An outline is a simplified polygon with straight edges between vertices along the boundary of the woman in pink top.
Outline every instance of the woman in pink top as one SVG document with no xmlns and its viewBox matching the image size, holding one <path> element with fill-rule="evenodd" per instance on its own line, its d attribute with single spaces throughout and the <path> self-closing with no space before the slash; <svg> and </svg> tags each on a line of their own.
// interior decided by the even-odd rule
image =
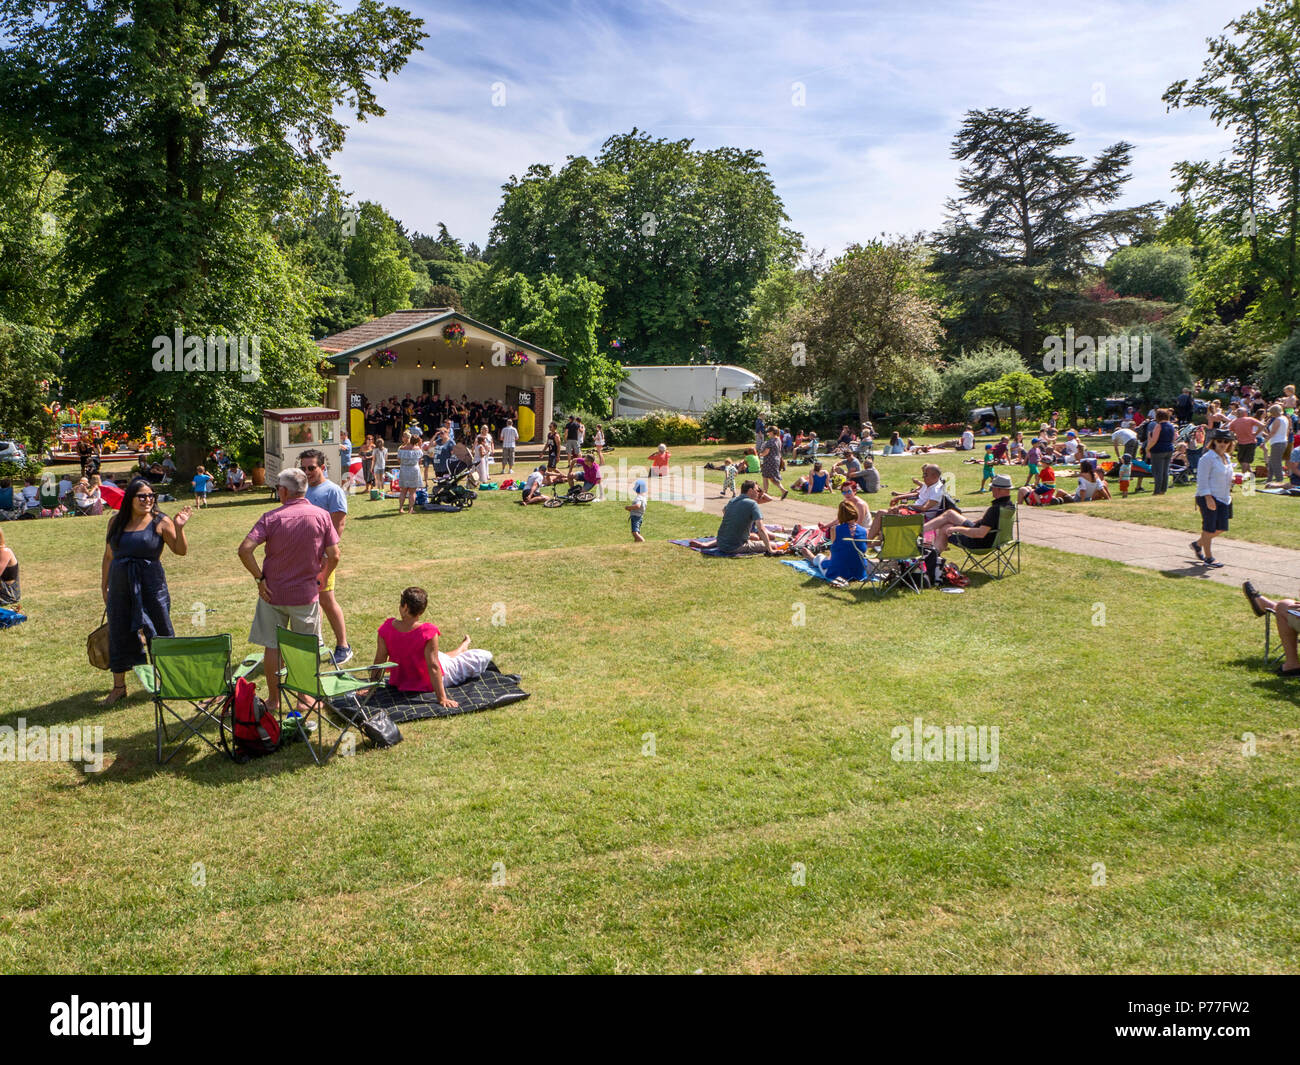
<svg viewBox="0 0 1300 1065">
<path fill-rule="evenodd" d="M 434 624 L 419 622 L 427 606 L 427 593 L 420 587 L 408 587 L 401 595 L 398 619 L 389 618 L 379 627 L 375 664 L 387 661 L 393 662 L 388 683 L 399 691 L 414 693 L 434 693 L 442 707 L 454 708 L 460 705 L 446 694 L 446 684 L 456 685 L 483 674 L 492 663 L 492 652 L 471 648 L 469 635 L 452 653 L 441 653 L 438 649 L 439 630 Z"/>
</svg>

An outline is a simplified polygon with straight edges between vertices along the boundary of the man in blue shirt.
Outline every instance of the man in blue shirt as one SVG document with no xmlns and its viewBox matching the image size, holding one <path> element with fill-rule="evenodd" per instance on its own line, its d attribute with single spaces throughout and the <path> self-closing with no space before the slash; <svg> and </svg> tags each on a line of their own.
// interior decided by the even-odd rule
<svg viewBox="0 0 1300 1065">
<path fill-rule="evenodd" d="M 771 554 L 773 549 L 769 536 L 762 522 L 762 513 L 756 501 L 762 494 L 754 481 L 748 480 L 741 483 L 739 495 L 726 505 L 714 544 L 710 545 L 705 541 L 692 541 L 690 546 L 697 547 L 713 546 L 721 554 L 736 556 L 752 554 Z M 751 532 L 757 535 L 757 539 L 751 539 Z"/>
<path fill-rule="evenodd" d="M 347 518 L 347 496 L 341 487 L 326 477 L 325 456 L 320 450 L 313 449 L 300 452 L 299 465 L 306 475 L 308 483 L 306 497 L 309 503 L 327 512 L 341 541 Z M 335 567 L 319 594 L 320 610 L 327 617 L 336 639 L 336 646 L 332 656 L 335 668 L 339 668 L 354 656 L 347 640 L 346 623 L 343 612 L 335 597 Z"/>
</svg>

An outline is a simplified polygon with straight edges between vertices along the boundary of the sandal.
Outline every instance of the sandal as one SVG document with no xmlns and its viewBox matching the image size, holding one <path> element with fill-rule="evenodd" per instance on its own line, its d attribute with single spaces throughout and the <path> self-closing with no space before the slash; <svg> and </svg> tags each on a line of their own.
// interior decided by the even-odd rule
<svg viewBox="0 0 1300 1065">
<path fill-rule="evenodd" d="M 106 706 L 110 706 L 127 697 L 127 690 L 124 684 L 120 686 L 114 686 L 108 695 L 101 701 L 101 705 Z"/>
</svg>

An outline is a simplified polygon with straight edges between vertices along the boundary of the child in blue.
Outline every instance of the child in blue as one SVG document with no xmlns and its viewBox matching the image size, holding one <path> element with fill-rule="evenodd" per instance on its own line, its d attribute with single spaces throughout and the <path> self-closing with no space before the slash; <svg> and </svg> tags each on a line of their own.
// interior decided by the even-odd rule
<svg viewBox="0 0 1300 1065">
<path fill-rule="evenodd" d="M 724 466 L 724 480 L 720 496 L 726 496 L 729 491 L 733 499 L 736 495 L 736 490 L 735 479 L 737 471 L 737 467 L 733 461 L 729 459 Z"/>
<path fill-rule="evenodd" d="M 196 504 L 199 508 L 206 508 L 208 495 L 213 483 L 213 478 L 208 474 L 203 466 L 198 466 L 192 482 L 192 486 L 195 494 Z"/>
<path fill-rule="evenodd" d="M 986 491 L 985 484 L 992 481 L 995 475 L 995 467 L 996 461 L 993 451 L 993 444 L 986 444 L 983 462 L 982 477 L 980 486 L 976 494 Z"/>
<path fill-rule="evenodd" d="M 638 478 L 633 487 L 633 502 L 624 509 L 630 513 L 630 523 L 631 531 L 634 542 L 641 543 L 645 542 L 641 529 L 646 510 L 648 491 L 647 481 Z"/>
</svg>

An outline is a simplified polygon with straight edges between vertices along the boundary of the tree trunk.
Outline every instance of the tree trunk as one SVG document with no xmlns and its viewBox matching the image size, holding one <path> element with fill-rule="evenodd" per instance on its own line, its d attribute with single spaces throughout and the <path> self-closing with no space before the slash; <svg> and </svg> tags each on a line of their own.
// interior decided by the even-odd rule
<svg viewBox="0 0 1300 1065">
<path fill-rule="evenodd" d="M 858 396 L 859 423 L 870 422 L 870 411 L 869 413 L 870 402 L 874 393 L 874 388 L 868 385 L 859 385 L 857 390 Z"/>
<path fill-rule="evenodd" d="M 179 483 L 188 482 L 194 475 L 195 467 L 204 463 L 207 451 L 205 444 L 194 437 L 183 411 L 179 411 L 174 421 L 172 437 L 173 449 L 173 461 L 176 466 L 175 478 Z"/>
</svg>

